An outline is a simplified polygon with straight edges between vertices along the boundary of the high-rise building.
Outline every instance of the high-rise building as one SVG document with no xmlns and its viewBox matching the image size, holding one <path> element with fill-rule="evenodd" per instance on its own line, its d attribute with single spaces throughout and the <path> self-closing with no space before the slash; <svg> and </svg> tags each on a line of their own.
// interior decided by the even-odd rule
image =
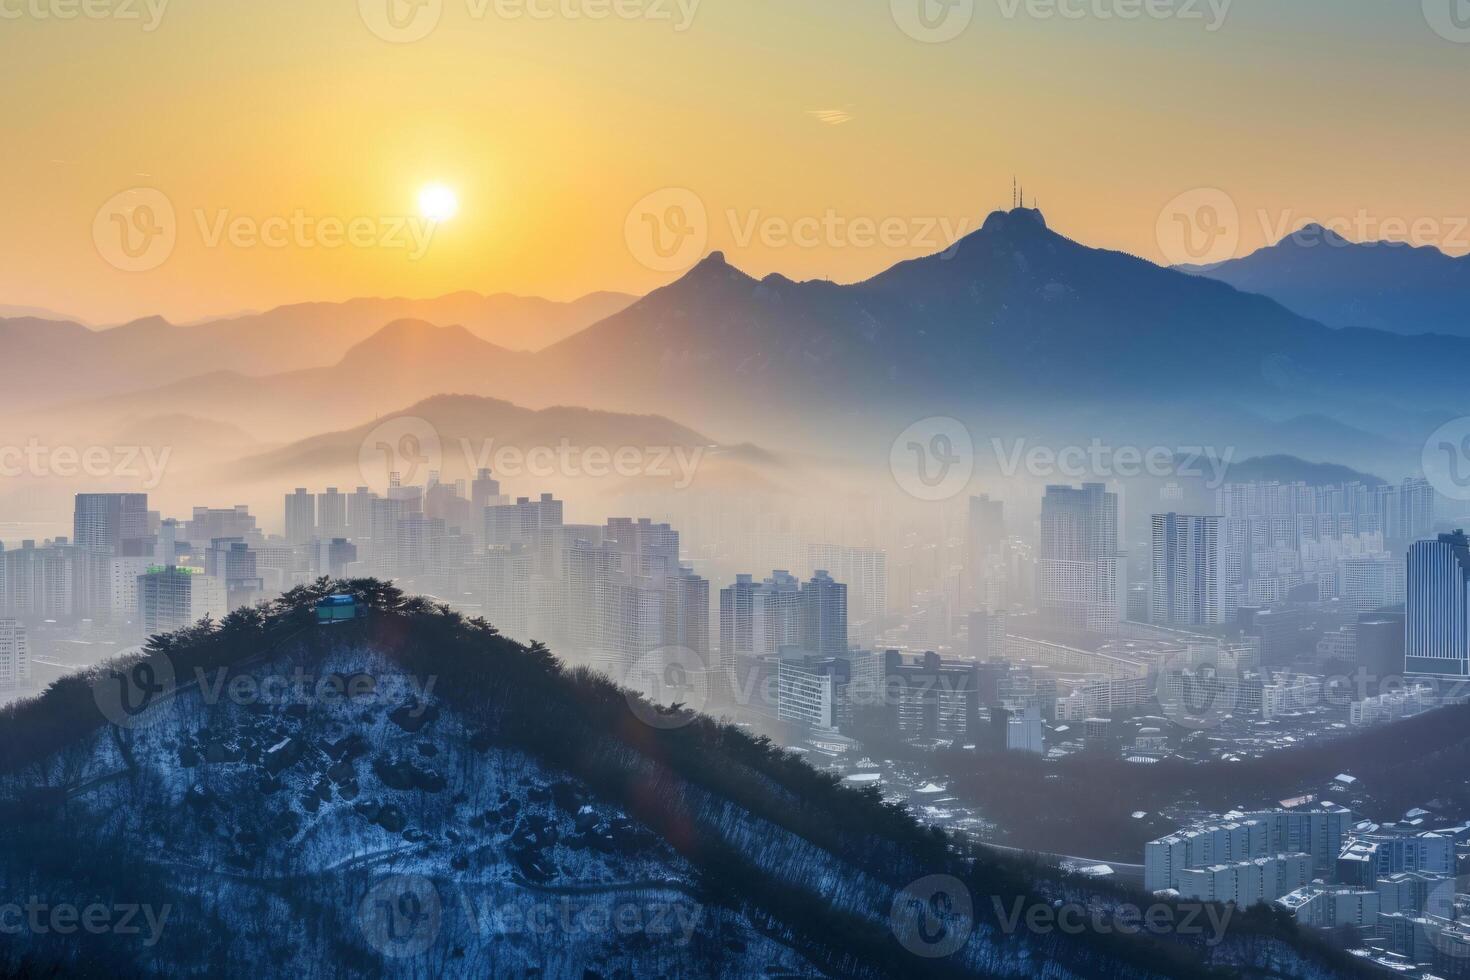
<svg viewBox="0 0 1470 980">
<path fill-rule="evenodd" d="M 17 621 L 8 619 L 0 619 L 0 690 L 12 690 L 28 686 L 31 679 L 31 665 L 26 628 Z"/>
<path fill-rule="evenodd" d="M 883 629 L 883 621 L 888 609 L 888 569 L 886 552 L 878 549 L 825 544 L 812 544 L 807 547 L 807 563 L 810 568 L 827 570 L 833 578 L 847 586 L 849 642 L 865 646 L 875 643 Z"/>
<path fill-rule="evenodd" d="M 1124 558 L 1118 544 L 1118 498 L 1101 484 L 1085 484 L 1079 489 L 1068 486 L 1048 486 L 1042 501 L 1039 544 L 1036 560 L 1037 606 L 1046 624 L 1058 628 L 1109 633 L 1115 632 L 1123 614 L 1125 582 Z"/>
<path fill-rule="evenodd" d="M 73 542 L 79 547 L 96 551 L 108 551 L 112 554 L 138 556 L 150 553 L 148 501 L 146 493 L 82 493 L 75 496 Z"/>
<path fill-rule="evenodd" d="M 1361 614 L 1356 625 L 1355 644 L 1355 654 L 1358 665 L 1365 670 L 1370 678 L 1383 679 L 1402 675 L 1405 667 L 1405 614 L 1390 612 L 1384 613 L 1374 612 Z"/>
<path fill-rule="evenodd" d="M 809 582 L 803 583 L 785 570 L 776 570 L 764 582 L 756 583 L 751 575 L 741 573 L 733 585 L 721 590 L 720 599 L 721 662 L 727 667 L 733 666 L 737 657 L 754 657 L 778 654 L 785 647 L 823 656 L 839 656 L 848 650 L 846 585 L 835 581 L 826 571 L 818 571 Z"/>
<path fill-rule="evenodd" d="M 899 651 L 890 650 L 883 653 L 880 703 L 888 714 L 891 727 L 906 736 L 920 736 L 938 738 L 974 737 L 978 730 L 978 710 L 980 706 L 979 671 L 974 663 L 944 662 L 937 653 L 927 652 L 915 662 L 907 662 Z"/>
<path fill-rule="evenodd" d="M 528 616 L 532 571 L 532 559 L 529 551 L 520 544 L 509 547 L 499 547 L 471 557 L 465 565 L 465 589 L 474 602 L 479 605 L 482 616 L 505 635 L 520 641 L 530 640 Z"/>
<path fill-rule="evenodd" d="M 538 545 L 557 553 L 567 632 L 573 649 L 618 675 L 656 651 L 679 648 L 706 662 L 710 653 L 708 582 L 679 561 L 679 534 L 669 524 L 623 518 L 611 519 L 598 532 L 596 542 L 580 538 L 567 547 L 560 534 L 560 503 L 547 498 L 542 500 L 554 504 L 557 527 L 539 536 Z M 550 563 L 548 556 L 539 554 L 536 561 Z M 490 507 L 486 514 L 509 508 Z"/>
<path fill-rule="evenodd" d="M 111 612 L 110 577 L 112 556 L 108 551 L 78 547 L 65 538 L 58 538 L 38 548 L 33 540 L 23 540 L 19 549 L 0 550 L 0 616 L 31 620 L 70 620 Z"/>
<path fill-rule="evenodd" d="M 826 570 L 817 570 L 812 579 L 802 585 L 803 621 L 800 642 L 804 649 L 822 656 L 838 656 L 848 651 L 848 615 L 847 586 L 834 580 Z"/>
<path fill-rule="evenodd" d="M 966 559 L 966 580 L 967 598 L 971 608 L 992 611 L 1004 608 L 1007 601 L 1006 586 L 1008 560 L 1006 556 L 1007 538 L 1003 503 L 984 494 L 970 497 L 968 513 Z"/>
<path fill-rule="evenodd" d="M 1405 673 L 1426 674 L 1457 677 L 1470 676 L 1470 541 L 1463 531 L 1458 530 L 1435 539 L 1415 542 L 1408 552 L 1405 645 Z"/>
<path fill-rule="evenodd" d="M 349 535 L 354 541 L 363 542 L 371 540 L 373 525 L 373 501 L 378 497 L 367 486 L 358 486 L 349 497 L 347 503 L 347 518 Z"/>
<path fill-rule="evenodd" d="M 244 540 L 232 538 L 213 539 L 205 556 L 205 570 L 207 574 L 219 579 L 225 584 L 227 607 L 232 610 L 252 603 L 261 598 L 264 590 L 263 581 L 258 573 L 257 555 Z"/>
<path fill-rule="evenodd" d="M 111 612 L 119 622 L 136 616 L 138 607 L 137 600 L 137 581 L 139 576 L 145 574 L 149 568 L 157 566 L 157 562 L 147 557 L 113 557 L 109 561 L 111 583 L 110 594 Z"/>
<path fill-rule="evenodd" d="M 297 488 L 293 493 L 285 497 L 285 536 L 288 543 L 295 545 L 307 544 L 316 534 L 316 497 L 304 488 Z"/>
<path fill-rule="evenodd" d="M 317 497 L 317 529 L 320 537 L 329 540 L 335 537 L 346 537 L 348 532 L 347 497 L 334 487 L 330 487 Z"/>
<path fill-rule="evenodd" d="M 184 524 L 182 539 L 203 548 L 214 539 L 238 539 L 254 545 L 262 539 L 256 524 L 256 519 L 249 511 L 248 506 L 243 504 L 228 508 L 195 507 L 189 520 Z M 166 565 L 172 563 L 173 554 L 169 553 L 162 562 Z"/>
<path fill-rule="evenodd" d="M 171 631 L 193 624 L 206 616 L 220 618 L 227 613 L 227 595 L 223 580 L 206 574 L 203 569 L 171 566 L 151 569 L 138 578 L 138 620 L 145 635 Z"/>
<path fill-rule="evenodd" d="M 487 468 L 483 468 L 477 471 L 476 479 L 472 482 L 470 500 L 472 505 L 478 510 L 486 507 L 503 505 L 508 502 L 505 496 L 501 494 L 501 485 L 493 476 L 491 470 Z"/>
<path fill-rule="evenodd" d="M 1192 516 L 1170 513 L 1152 515 L 1152 567 L 1150 598 L 1150 623 L 1181 627 L 1213 625 L 1223 621 L 1220 590 L 1219 518 L 1211 516 Z"/>
</svg>

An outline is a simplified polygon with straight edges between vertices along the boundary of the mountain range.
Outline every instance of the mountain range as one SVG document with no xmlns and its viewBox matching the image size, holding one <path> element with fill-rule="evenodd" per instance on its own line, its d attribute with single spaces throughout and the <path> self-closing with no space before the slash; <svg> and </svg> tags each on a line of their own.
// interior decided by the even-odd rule
<svg viewBox="0 0 1470 980">
<path fill-rule="evenodd" d="M 1470 256 L 1451 257 L 1436 247 L 1391 241 L 1354 242 L 1315 222 L 1250 255 L 1209 266 L 1183 266 L 1179 269 L 1229 284 L 1241 290 L 1268 296 L 1300 315 L 1337 327 L 1362 327 L 1402 334 L 1437 333 L 1470 337 Z"/>
<path fill-rule="evenodd" d="M 750 277 L 715 252 L 674 282 L 534 353 L 491 342 L 468 328 L 410 319 L 367 327 L 366 315 L 334 319 L 350 326 L 306 330 L 307 314 L 274 315 L 271 329 L 249 330 L 236 321 L 190 328 L 137 324 L 59 342 L 81 329 L 38 320 L 0 322 L 0 341 L 11 354 L 5 381 L 19 392 L 15 409 L 33 408 L 22 427 L 83 429 L 99 418 L 132 420 L 187 415 L 238 425 L 261 443 L 281 444 L 364 423 L 441 392 L 490 396 L 532 409 L 563 405 L 664 416 L 718 441 L 885 460 L 893 437 L 917 418 L 949 415 L 965 422 L 978 439 L 1017 434 L 1039 443 L 1234 447 L 1237 456 L 1285 453 L 1393 475 L 1412 470 L 1426 434 L 1466 410 L 1457 367 L 1470 358 L 1470 338 L 1331 327 L 1293 312 L 1273 299 L 1117 252 L 1088 247 L 1051 230 L 1039 211 L 1022 208 L 998 213 L 943 253 L 901 263 L 868 280 L 853 284 Z M 66 342 L 87 347 L 72 372 Z"/>
<path fill-rule="evenodd" d="M 250 377 L 334 365 L 352 348 L 396 320 L 411 319 L 461 327 L 468 334 L 508 350 L 533 350 L 555 342 L 625 307 L 634 298 L 618 293 L 594 293 L 569 303 L 502 294 L 488 296 L 462 291 L 434 299 L 356 299 L 341 303 L 306 303 L 180 327 L 156 316 L 101 330 L 39 316 L 0 320 L 0 347 L 7 355 L 2 370 L 12 408 L 47 407 L 82 397 L 141 391 L 216 372 L 229 371 Z"/>
</svg>

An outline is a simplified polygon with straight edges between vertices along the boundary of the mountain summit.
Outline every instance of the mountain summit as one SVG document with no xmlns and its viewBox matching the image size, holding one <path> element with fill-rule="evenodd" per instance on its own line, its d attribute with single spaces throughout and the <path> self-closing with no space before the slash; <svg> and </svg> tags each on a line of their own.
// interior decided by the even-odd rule
<svg viewBox="0 0 1470 980">
<path fill-rule="evenodd" d="M 1404 334 L 1439 333 L 1470 337 L 1470 256 L 1453 257 L 1435 247 L 1394 241 L 1352 241 L 1332 229 L 1313 222 L 1252 254 L 1207 268 L 1184 266 L 1180 269 L 1273 298 L 1291 310 L 1336 327 L 1364 327 Z"/>
</svg>

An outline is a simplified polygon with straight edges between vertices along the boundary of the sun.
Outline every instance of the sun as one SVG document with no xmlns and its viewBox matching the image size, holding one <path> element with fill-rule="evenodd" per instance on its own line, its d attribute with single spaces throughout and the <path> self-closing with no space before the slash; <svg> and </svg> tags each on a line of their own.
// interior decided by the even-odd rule
<svg viewBox="0 0 1470 980">
<path fill-rule="evenodd" d="M 455 217 L 459 208 L 458 197 L 454 190 L 442 184 L 424 185 L 419 194 L 419 207 L 422 216 L 432 222 L 446 222 Z"/>
</svg>

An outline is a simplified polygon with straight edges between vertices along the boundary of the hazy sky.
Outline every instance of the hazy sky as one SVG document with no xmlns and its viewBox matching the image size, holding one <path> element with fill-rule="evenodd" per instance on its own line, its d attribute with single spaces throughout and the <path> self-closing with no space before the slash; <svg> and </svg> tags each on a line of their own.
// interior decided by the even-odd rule
<svg viewBox="0 0 1470 980">
<path fill-rule="evenodd" d="M 1470 190 L 1463 177 L 1470 141 L 1470 29 L 1447 17 L 1455 0 L 1241 0 L 1181 0 L 930 0 L 921 19 L 912 0 L 421 0 L 122 0 L 0 0 L 0 78 L 4 144 L 0 168 L 0 304 L 47 306 L 105 323 L 156 312 L 177 320 L 311 299 L 502 290 L 567 298 L 596 289 L 643 291 L 667 281 L 694 253 L 721 247 L 748 272 L 855 280 L 929 250 L 1009 203 L 1012 174 L 1020 174 L 1056 228 L 1073 237 L 1162 260 L 1160 210 L 1193 188 L 1220 188 L 1238 212 L 1239 252 L 1311 217 L 1400 238 L 1396 224 L 1414 224 L 1458 253 L 1470 249 Z M 460 212 L 424 241 L 419 192 L 435 182 L 457 193 Z"/>
</svg>

